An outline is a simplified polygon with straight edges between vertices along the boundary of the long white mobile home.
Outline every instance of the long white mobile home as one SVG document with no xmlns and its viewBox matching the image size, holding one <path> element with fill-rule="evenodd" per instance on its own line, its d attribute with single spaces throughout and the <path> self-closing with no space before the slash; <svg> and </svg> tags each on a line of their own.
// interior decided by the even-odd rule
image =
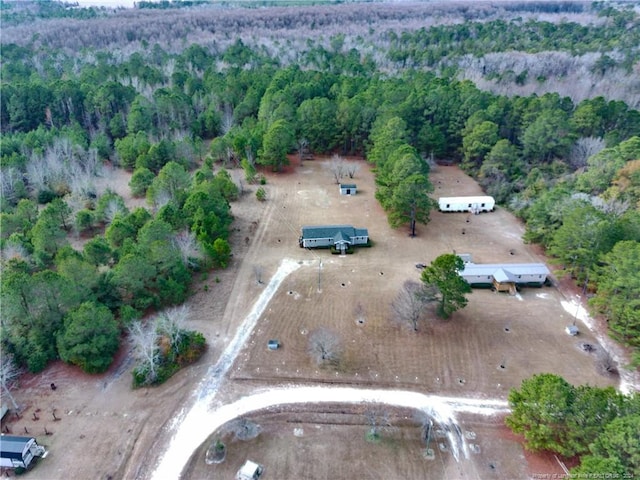
<svg viewBox="0 0 640 480">
<path fill-rule="evenodd" d="M 492 287 L 499 291 L 508 291 L 515 294 L 517 286 L 531 286 L 540 287 L 545 284 L 550 273 L 549 269 L 543 264 L 534 263 L 526 264 L 483 264 L 465 263 L 464 268 L 460 273 L 460 276 L 473 287 Z"/>
<path fill-rule="evenodd" d="M 494 211 L 495 201 L 493 197 L 489 196 L 461 196 L 459 197 L 440 197 L 438 201 L 440 211 L 445 212 L 466 212 L 477 213 Z"/>
</svg>

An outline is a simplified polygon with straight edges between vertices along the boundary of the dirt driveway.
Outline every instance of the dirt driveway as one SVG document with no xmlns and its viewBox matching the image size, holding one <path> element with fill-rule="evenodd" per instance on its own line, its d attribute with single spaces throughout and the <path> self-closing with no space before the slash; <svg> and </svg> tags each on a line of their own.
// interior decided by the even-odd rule
<svg viewBox="0 0 640 480">
<path fill-rule="evenodd" d="M 232 237 L 235 255 L 228 270 L 212 272 L 195 285 L 196 293 L 189 303 L 192 313 L 191 327 L 204 333 L 211 347 L 200 364 L 181 372 L 161 388 L 130 390 L 130 363 L 125 348 L 115 366 L 105 375 L 89 376 L 58 363 L 40 375 L 26 377 L 15 397 L 25 408 L 20 419 L 11 416 L 5 428 L 18 435 L 27 432 L 49 447 L 50 455 L 26 476 L 33 479 L 147 478 L 168 444 L 176 415 L 194 400 L 192 394 L 228 344 L 284 258 L 305 263 L 286 278 L 263 313 L 217 397 L 222 403 L 275 384 L 322 383 L 401 389 L 455 396 L 505 399 L 508 391 L 533 373 L 555 372 L 575 384 L 616 385 L 617 379 L 598 374 L 594 355 L 580 349 L 582 343 L 598 344 L 585 327 L 579 337 L 568 337 L 563 330 L 576 316 L 562 308 L 560 301 L 572 300 L 555 287 L 524 290 L 517 297 L 475 289 L 467 307 L 445 322 L 430 318 L 420 324 L 418 334 L 390 321 L 389 305 L 404 281 L 420 278 L 415 263 L 428 263 L 444 252 L 470 253 L 475 262 L 545 262 L 535 249 L 521 243 L 522 225 L 503 209 L 475 216 L 434 212 L 430 224 L 418 227 L 418 237 L 410 238 L 407 229 L 391 230 L 374 195 L 373 175 L 363 160 L 349 159 L 361 167 L 352 182 L 358 185 L 357 196 L 341 196 L 324 160 L 313 160 L 279 174 L 267 173 L 267 201 L 257 202 L 254 188 L 232 206 L 236 220 Z M 190 463 L 189 478 L 231 478 L 246 457 L 268 463 L 268 478 L 348 478 L 357 473 L 361 478 L 425 478 L 424 473 L 445 478 L 516 478 L 541 467 L 561 474 L 557 464 L 527 460 L 519 442 L 503 430 L 501 418 L 464 417 L 466 428 L 479 434 L 477 459 L 462 473 L 445 450 L 437 452 L 436 461 L 425 460 L 416 437 L 415 425 L 399 424 L 387 443 L 372 445 L 363 441 L 363 416 L 350 409 L 341 415 L 311 408 L 312 412 L 275 412 L 258 418 L 264 431 L 254 442 L 234 443 L 226 463 L 213 467 L 204 463 L 201 450 Z M 367 228 L 375 246 L 357 250 L 354 255 L 334 256 L 326 250 L 312 251 L 299 248 L 297 241 L 302 224 L 344 224 Z M 316 368 L 306 353 L 308 334 L 321 325 L 338 331 L 345 347 L 345 360 L 338 370 Z M 432 175 L 436 196 L 481 194 L 479 186 L 455 167 L 437 167 Z M 266 342 L 277 337 L 284 347 L 276 352 L 268 351 Z M 353 457 L 365 457 L 367 468 L 354 473 Z M 293 423 L 309 434 L 293 436 Z M 309 465 L 322 465 L 322 470 L 309 470 Z"/>
</svg>

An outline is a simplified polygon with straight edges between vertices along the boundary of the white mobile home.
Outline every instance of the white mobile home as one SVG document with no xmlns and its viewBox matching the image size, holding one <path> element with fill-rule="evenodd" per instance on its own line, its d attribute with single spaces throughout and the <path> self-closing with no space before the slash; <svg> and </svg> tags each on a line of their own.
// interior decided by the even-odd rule
<svg viewBox="0 0 640 480">
<path fill-rule="evenodd" d="M 466 212 L 477 213 L 494 211 L 495 201 L 493 197 L 489 196 L 462 196 L 460 197 L 440 197 L 438 201 L 439 210 L 443 212 Z"/>
<path fill-rule="evenodd" d="M 34 438 L 30 437 L 7 435 L 2 434 L 0 437 L 0 466 L 4 468 L 28 468 L 36 457 L 46 457 L 47 452 L 44 447 L 38 444 Z"/>
</svg>

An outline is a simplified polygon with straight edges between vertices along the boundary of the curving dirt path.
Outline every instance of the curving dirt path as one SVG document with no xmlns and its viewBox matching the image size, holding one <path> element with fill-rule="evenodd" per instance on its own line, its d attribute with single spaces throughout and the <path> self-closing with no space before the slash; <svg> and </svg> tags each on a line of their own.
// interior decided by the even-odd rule
<svg viewBox="0 0 640 480">
<path fill-rule="evenodd" d="M 456 413 L 462 412 L 483 415 L 493 415 L 508 412 L 507 402 L 503 400 L 490 400 L 428 395 L 412 391 L 369 389 L 323 386 L 293 386 L 273 388 L 241 398 L 235 402 L 212 408 L 208 403 L 209 397 L 200 399 L 192 408 L 187 416 L 180 424 L 169 448 L 164 455 L 151 478 L 155 480 L 163 480 L 169 478 L 179 478 L 188 460 L 200 445 L 208 438 L 211 433 L 226 423 L 236 418 L 271 407 L 301 404 L 342 403 L 346 404 L 363 403 L 382 404 L 394 407 L 407 408 L 423 411 L 429 415 L 439 424 L 446 427 L 449 444 L 456 462 L 470 459 L 469 448 L 456 418 Z"/>
</svg>

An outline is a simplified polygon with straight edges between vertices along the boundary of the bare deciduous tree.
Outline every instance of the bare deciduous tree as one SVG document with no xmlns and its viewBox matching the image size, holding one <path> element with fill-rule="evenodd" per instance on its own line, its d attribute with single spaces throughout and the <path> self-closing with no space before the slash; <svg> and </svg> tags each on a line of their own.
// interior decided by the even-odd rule
<svg viewBox="0 0 640 480">
<path fill-rule="evenodd" d="M 164 206 L 171 202 L 173 197 L 170 191 L 165 188 L 162 188 L 152 193 L 148 192 L 147 196 L 147 200 L 151 205 L 155 211 L 159 210 Z"/>
<path fill-rule="evenodd" d="M 309 337 L 308 351 L 314 361 L 319 365 L 336 365 L 340 362 L 343 352 L 342 342 L 339 335 L 332 330 L 325 327 L 322 327 L 312 331 Z"/>
<path fill-rule="evenodd" d="M 365 411 L 365 417 L 369 426 L 366 436 L 367 440 L 372 441 L 379 441 L 382 431 L 391 427 L 391 423 L 389 417 L 389 412 L 375 408 L 372 408 Z"/>
<path fill-rule="evenodd" d="M 606 145 L 605 141 L 601 138 L 591 137 L 584 137 L 577 140 L 570 151 L 568 158 L 568 162 L 572 168 L 577 169 L 585 167 L 589 158 L 604 149 Z"/>
<path fill-rule="evenodd" d="M 107 205 L 104 210 L 104 219 L 105 223 L 110 225 L 118 214 L 125 216 L 127 213 L 126 208 L 123 203 L 120 202 L 116 199 L 111 199 Z"/>
<path fill-rule="evenodd" d="M 332 157 L 329 165 L 329 169 L 337 184 L 339 184 L 342 177 L 344 176 L 345 166 L 344 158 L 336 154 L 335 153 Z"/>
<path fill-rule="evenodd" d="M 160 350 L 158 342 L 159 337 L 155 323 L 151 321 L 149 325 L 145 326 L 139 320 L 132 323 L 129 329 L 129 336 L 133 346 L 134 355 L 138 361 L 138 365 L 134 368 L 139 372 L 144 373 L 145 377 L 145 383 L 151 383 L 156 379 L 158 366 L 160 358 Z"/>
<path fill-rule="evenodd" d="M 48 188 L 48 180 L 49 174 L 43 166 L 44 162 L 43 158 L 37 153 L 32 153 L 30 156 L 25 169 L 25 176 L 31 188 L 35 191 L 39 191 Z"/>
<path fill-rule="evenodd" d="M 11 388 L 13 387 L 15 379 L 22 373 L 21 369 L 15 363 L 12 355 L 4 353 L 1 357 L 0 368 L 0 382 L 2 390 L 12 403 L 14 410 L 18 411 L 20 410 L 11 392 Z"/>
<path fill-rule="evenodd" d="M 189 267 L 196 267 L 199 259 L 200 261 L 204 256 L 201 248 L 198 243 L 194 232 L 186 230 L 182 230 L 173 237 L 173 243 L 180 253 L 184 264 Z"/>
<path fill-rule="evenodd" d="M 42 156 L 32 152 L 27 163 L 25 175 L 31 187 L 34 191 L 50 190 L 60 194 L 72 193 L 79 196 L 87 197 L 95 193 L 96 189 L 94 179 L 102 173 L 102 163 L 95 148 L 86 149 L 74 144 L 67 137 L 55 138 L 53 145 L 45 150 Z"/>
<path fill-rule="evenodd" d="M 177 353 L 180 346 L 180 341 L 185 332 L 185 321 L 189 318 L 190 312 L 189 307 L 184 304 L 176 307 L 169 308 L 159 313 L 159 314 L 156 318 L 156 327 L 159 333 L 166 336 L 169 340 L 171 346 Z"/>
<path fill-rule="evenodd" d="M 21 172 L 18 169 L 11 167 L 0 169 L 0 197 L 11 203 L 17 202 L 20 190 L 24 189 L 24 185 Z"/>
<path fill-rule="evenodd" d="M 236 439 L 245 441 L 250 440 L 257 437 L 260 433 L 261 429 L 260 425 L 253 421 L 244 417 L 241 417 L 229 423 L 226 429 L 229 432 L 233 434 Z"/>
<path fill-rule="evenodd" d="M 618 217 L 625 213 L 631 206 L 629 200 L 607 199 L 605 200 L 600 197 L 594 197 L 603 202 L 599 205 L 592 201 L 592 204 L 607 214 L 613 216 Z"/>
<path fill-rule="evenodd" d="M 192 138 L 188 131 L 181 130 L 174 133 L 173 138 L 176 148 L 176 156 L 186 160 L 189 168 L 193 167 L 203 154 L 198 150 L 203 148 L 202 144 Z"/>
<path fill-rule="evenodd" d="M 30 262 L 30 255 L 26 248 L 22 244 L 17 241 L 8 238 L 3 247 L 0 251 L 0 258 L 3 261 L 7 261 L 13 259 L 18 259 L 26 262 Z"/>
<path fill-rule="evenodd" d="M 233 127 L 234 121 L 234 117 L 233 106 L 229 103 L 225 103 L 223 108 L 220 128 L 222 133 L 222 135 L 226 135 Z"/>
<path fill-rule="evenodd" d="M 418 332 L 418 323 L 425 313 L 425 307 L 431 302 L 437 300 L 437 292 L 433 289 L 428 289 L 422 284 L 411 280 L 407 280 L 392 302 L 391 307 L 393 318 L 397 322 L 410 324 L 414 332 Z"/>
<path fill-rule="evenodd" d="M 298 151 L 298 155 L 300 163 L 301 164 L 304 159 L 306 154 L 307 154 L 309 142 L 306 138 L 301 138 L 297 140 Z"/>
<path fill-rule="evenodd" d="M 353 179 L 360 168 L 360 164 L 353 162 L 347 162 L 346 165 L 346 172 L 349 178 Z"/>
</svg>

